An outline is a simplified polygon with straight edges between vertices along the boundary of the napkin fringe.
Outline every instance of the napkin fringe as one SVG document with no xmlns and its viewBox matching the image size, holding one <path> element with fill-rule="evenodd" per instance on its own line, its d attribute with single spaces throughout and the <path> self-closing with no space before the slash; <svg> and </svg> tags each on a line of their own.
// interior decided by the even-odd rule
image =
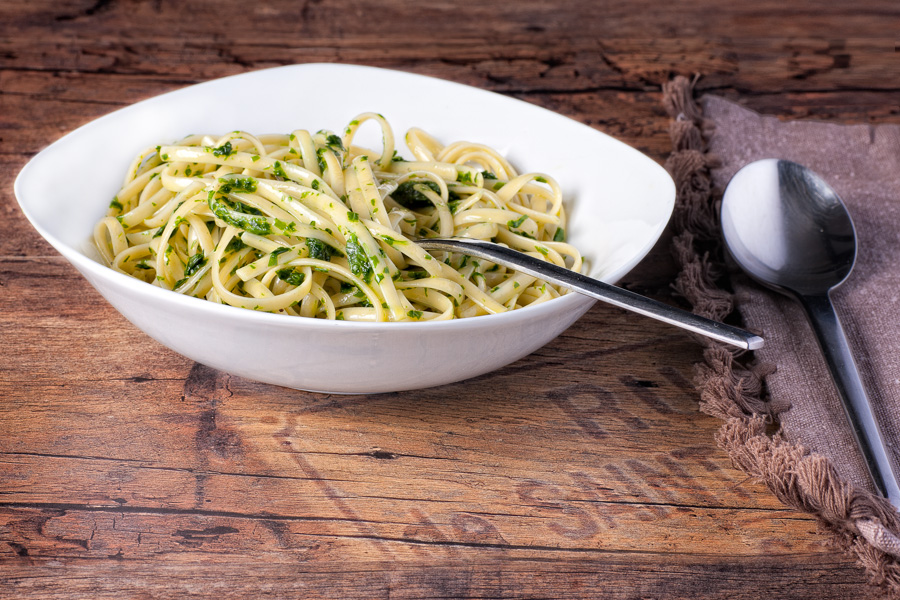
<svg viewBox="0 0 900 600">
<path fill-rule="evenodd" d="M 812 453 L 799 444 L 789 442 L 776 432 L 778 415 L 790 409 L 790 405 L 767 398 L 764 379 L 776 369 L 774 365 L 755 362 L 752 355 L 696 335 L 697 341 L 704 345 L 703 361 L 695 366 L 695 384 L 700 393 L 700 410 L 723 421 L 715 440 L 739 469 L 765 484 L 782 503 L 815 516 L 832 541 L 855 556 L 872 582 L 900 598 L 900 517 L 886 500 L 843 481 L 828 458 Z M 677 77 L 663 84 L 663 106 L 672 119 L 669 130 L 674 150 L 665 164 L 676 183 L 677 195 L 672 221 L 673 230 L 672 253 L 681 270 L 672 287 L 691 304 L 695 313 L 717 320 L 726 320 L 734 310 L 734 295 L 717 284 L 727 274 L 718 223 L 718 201 L 714 192 L 710 170 L 720 165 L 720 159 L 708 151 L 707 141 L 714 127 L 694 99 L 694 87 L 698 78 Z"/>
</svg>

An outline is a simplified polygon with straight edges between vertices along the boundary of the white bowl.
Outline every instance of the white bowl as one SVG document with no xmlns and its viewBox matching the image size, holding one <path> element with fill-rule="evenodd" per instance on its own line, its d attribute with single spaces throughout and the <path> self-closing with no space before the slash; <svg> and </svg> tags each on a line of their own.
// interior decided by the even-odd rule
<svg viewBox="0 0 900 600">
<path fill-rule="evenodd" d="M 451 321 L 414 323 L 362 323 L 299 318 L 235 308 L 173 293 L 120 274 L 95 261 L 88 245 L 94 224 L 103 216 L 130 163 L 141 149 L 196 133 L 219 134 L 239 129 L 257 133 L 285 133 L 298 128 L 341 130 L 357 113 L 376 111 L 387 117 L 399 139 L 412 126 L 421 127 L 446 144 L 459 139 L 484 143 L 499 149 L 521 171 L 541 171 L 557 179 L 563 190 L 570 220 L 567 235 L 589 260 L 591 276 L 614 283 L 638 263 L 654 245 L 671 215 L 676 190 L 666 171 L 640 152 L 587 126 L 525 102 L 459 84 L 406 73 L 353 65 L 307 64 L 257 71 L 207 82 L 143 101 L 87 124 L 47 147 L 27 164 L 14 183 L 20 207 L 39 233 L 81 272 L 90 283 L 133 324 L 164 345 L 196 361 L 239 376 L 298 389 L 342 393 L 374 393 L 421 388 L 458 381 L 498 369 L 534 351 L 560 334 L 588 310 L 594 301 L 575 292 L 540 305 L 496 315 Z"/>
</svg>

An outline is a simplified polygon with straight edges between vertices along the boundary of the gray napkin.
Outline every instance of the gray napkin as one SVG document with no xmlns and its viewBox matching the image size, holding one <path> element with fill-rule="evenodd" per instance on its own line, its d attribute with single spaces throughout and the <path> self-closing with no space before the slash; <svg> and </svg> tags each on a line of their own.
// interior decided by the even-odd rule
<svg viewBox="0 0 900 600">
<path fill-rule="evenodd" d="M 720 168 L 712 170 L 713 184 L 721 190 L 740 167 L 759 158 L 782 158 L 804 164 L 823 176 L 847 204 L 857 230 L 859 248 L 856 266 L 849 278 L 832 296 L 881 427 L 889 443 L 893 445 L 895 465 L 900 473 L 900 264 L 900 125 L 839 125 L 820 122 L 788 121 L 762 116 L 718 97 L 705 97 L 702 103 L 704 116 L 716 124 L 708 148 L 722 160 Z M 763 333 L 767 345 L 756 354 L 761 360 L 773 363 L 778 369 L 766 378 L 769 394 L 779 401 L 789 400 L 791 408 L 779 416 L 785 437 L 831 459 L 839 474 L 857 486 L 874 492 L 823 358 L 801 309 L 795 302 L 747 281 L 736 280 L 735 285 L 737 307 L 748 326 Z"/>
<path fill-rule="evenodd" d="M 704 347 L 702 362 L 695 365 L 701 410 L 723 421 L 715 440 L 739 468 L 762 483 L 785 504 L 814 515 L 832 540 L 857 558 L 871 579 L 900 599 L 900 513 L 874 491 L 817 343 L 801 309 L 794 302 L 760 286 L 723 263 L 717 201 L 731 177 L 744 165 L 760 158 L 783 158 L 807 165 L 825 177 L 846 202 L 854 218 L 860 247 L 857 267 L 833 298 L 896 463 L 900 444 L 900 291 L 900 126 L 867 126 L 779 120 L 763 116 L 718 97 L 704 97 L 701 107 L 693 100 L 693 82 L 680 75 L 663 85 L 663 105 L 669 115 L 673 149 L 666 164 L 676 182 L 678 194 L 672 221 L 672 253 L 680 271 L 673 285 L 698 314 L 723 320 L 735 307 L 748 328 L 762 333 L 767 345 L 751 356 L 698 336 Z M 726 278 L 734 293 L 720 287 Z"/>
</svg>

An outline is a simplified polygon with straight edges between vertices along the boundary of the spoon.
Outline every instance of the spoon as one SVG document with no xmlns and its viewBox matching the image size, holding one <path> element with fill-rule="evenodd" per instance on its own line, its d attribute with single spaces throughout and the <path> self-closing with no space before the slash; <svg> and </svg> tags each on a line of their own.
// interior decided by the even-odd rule
<svg viewBox="0 0 900 600">
<path fill-rule="evenodd" d="M 432 238 L 415 241 L 418 245 L 428 250 L 450 251 L 484 259 L 575 291 L 624 309 L 650 317 L 741 348 L 753 350 L 763 346 L 763 338 L 738 328 L 714 321 L 600 281 L 573 271 L 533 257 L 505 246 L 481 240 L 467 239 L 448 239 Z"/>
<path fill-rule="evenodd" d="M 818 175 L 803 166 L 785 160 L 765 159 L 746 165 L 732 179 L 726 189 L 721 206 L 721 223 L 726 245 L 736 261 L 748 274 L 761 283 L 798 300 L 803 307 L 817 337 L 854 434 L 878 493 L 890 499 L 895 507 L 900 507 L 900 487 L 882 435 L 829 294 L 848 277 L 854 265 L 857 247 L 854 225 L 841 199 Z"/>
</svg>

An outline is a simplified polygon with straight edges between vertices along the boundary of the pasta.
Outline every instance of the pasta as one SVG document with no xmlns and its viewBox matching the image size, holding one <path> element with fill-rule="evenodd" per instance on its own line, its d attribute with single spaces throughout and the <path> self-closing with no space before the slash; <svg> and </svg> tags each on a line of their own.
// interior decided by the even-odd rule
<svg viewBox="0 0 900 600">
<path fill-rule="evenodd" d="M 405 138 L 411 159 L 398 155 L 391 126 L 380 114 L 364 113 L 352 120 L 340 136 L 326 129 L 313 134 L 301 129 L 287 135 L 253 135 L 238 130 L 222 136 L 190 135 L 176 144 L 149 148 L 136 157 L 106 215 L 94 228 L 94 245 L 111 268 L 168 290 L 238 307 L 297 316 L 363 321 L 443 320 L 498 313 L 546 301 L 565 292 L 533 277 L 463 255 L 424 251 L 413 241 L 427 237 L 467 237 L 494 241 L 574 270 L 582 270 L 581 254 L 565 240 L 565 214 L 559 186 L 550 176 L 538 173 L 519 174 L 499 152 L 478 143 L 458 142 L 445 146 L 421 129 L 410 129 Z M 359 127 L 369 120 L 381 128 L 383 146 L 380 153 L 353 145 Z"/>
</svg>

